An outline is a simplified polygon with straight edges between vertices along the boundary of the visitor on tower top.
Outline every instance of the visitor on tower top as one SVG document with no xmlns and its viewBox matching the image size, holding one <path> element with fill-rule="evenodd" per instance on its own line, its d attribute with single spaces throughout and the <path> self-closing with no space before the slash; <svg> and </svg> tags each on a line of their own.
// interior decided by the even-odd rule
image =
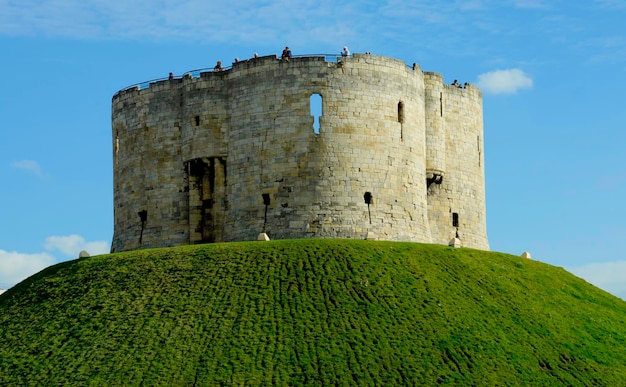
<svg viewBox="0 0 626 387">
<path fill-rule="evenodd" d="M 347 47 L 348 46 L 344 46 L 343 49 L 342 53 L 341 51 L 341 56 L 344 57 L 350 56 L 350 52 Z"/>
<path fill-rule="evenodd" d="M 289 47 L 285 47 L 285 48 L 282 53 L 281 58 L 281 60 L 285 61 L 289 61 L 289 57 L 290 59 L 292 56 L 291 49 L 290 51 Z"/>
</svg>

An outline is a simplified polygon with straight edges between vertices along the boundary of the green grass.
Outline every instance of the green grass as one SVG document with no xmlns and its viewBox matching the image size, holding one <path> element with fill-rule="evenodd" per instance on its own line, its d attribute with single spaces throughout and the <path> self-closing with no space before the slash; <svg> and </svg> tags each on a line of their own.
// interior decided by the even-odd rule
<svg viewBox="0 0 626 387">
<path fill-rule="evenodd" d="M 200 245 L 129 252 L 93 257 L 57 264 L 31 277 L 0 296 L 0 385 L 95 385 L 118 386 L 149 385 L 179 386 L 204 385 L 256 385 L 379 386 L 415 385 L 626 386 L 626 303 L 557 267 L 505 254 L 411 243 L 316 239 Z"/>
</svg>

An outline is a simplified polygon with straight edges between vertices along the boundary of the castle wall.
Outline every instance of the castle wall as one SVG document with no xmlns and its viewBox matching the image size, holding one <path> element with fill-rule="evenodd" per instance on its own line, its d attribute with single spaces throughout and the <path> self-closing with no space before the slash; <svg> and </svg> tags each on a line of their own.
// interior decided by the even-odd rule
<svg viewBox="0 0 626 387">
<path fill-rule="evenodd" d="M 253 240 L 264 230 L 273 239 L 319 237 L 360 238 L 447 243 L 457 229 L 449 225 L 452 212 L 459 213 L 461 238 L 465 246 L 488 248 L 485 229 L 471 222 L 484 222 L 484 173 L 481 165 L 466 165 L 478 158 L 477 141 L 482 148 L 482 110 L 480 92 L 476 89 L 451 90 L 439 75 L 407 67 L 404 62 L 384 57 L 359 54 L 334 62 L 321 57 L 294 58 L 285 63 L 272 56 L 237 62 L 229 71 L 205 73 L 151 84 L 149 88 L 124 90 L 114 96 L 112 117 L 114 145 L 115 228 L 112 251 L 205 242 Z M 309 98 L 315 93 L 322 97 L 322 112 L 319 131 L 314 131 Z M 427 186 L 427 181 L 434 170 L 445 174 L 443 181 Z M 143 231 L 138 211 L 147 210 Z"/>
<path fill-rule="evenodd" d="M 443 115 L 443 100 L 444 90 L 443 77 L 441 74 L 430 72 L 424 72 L 425 84 L 425 100 L 426 120 L 425 124 L 426 138 L 426 168 L 427 178 L 435 180 L 445 175 L 446 165 L 446 134 Z"/>
<path fill-rule="evenodd" d="M 230 208 L 230 216 L 225 225 L 225 240 L 254 239 L 264 225 L 263 192 L 270 195 L 265 231 L 273 238 L 332 237 L 365 238 L 370 230 L 386 240 L 424 240 L 429 238 L 426 221 L 424 178 L 423 101 L 419 100 L 423 83 L 420 72 L 414 72 L 398 61 L 391 66 L 371 66 L 376 59 L 361 57 L 344 59 L 343 65 L 325 62 L 323 58 L 297 58 L 287 63 L 275 62 L 268 65 L 270 69 L 233 71 L 229 79 L 231 120 L 228 163 L 231 202 L 238 204 Z M 312 94 L 322 95 L 322 112 L 319 135 L 314 132 L 309 102 Z M 398 104 L 401 100 L 404 104 L 406 123 L 398 123 Z M 374 195 L 369 211 L 364 199 L 365 191 Z M 273 82 L 263 81 L 269 76 Z"/>
<path fill-rule="evenodd" d="M 429 216 L 433 241 L 444 244 L 458 233 L 463 245 L 488 250 L 489 248 L 486 232 L 486 213 L 484 171 L 482 97 L 480 92 L 474 85 L 468 84 L 463 89 L 451 85 L 443 85 L 442 102 L 443 110 L 441 114 L 445 136 L 445 173 L 440 184 L 431 184 L 428 193 Z"/>
<path fill-rule="evenodd" d="M 181 97 L 182 153 L 182 157 L 184 161 L 210 156 L 225 156 L 228 151 L 227 139 L 229 119 L 230 118 L 228 100 L 228 86 L 226 80 L 228 72 L 205 72 L 198 78 L 184 77 L 180 92 Z"/>
<path fill-rule="evenodd" d="M 130 250 L 142 247 L 158 247 L 173 246 L 188 243 L 188 230 L 187 221 L 180 220 L 187 218 L 187 194 L 183 188 L 187 185 L 181 158 L 180 80 L 158 82 L 143 90 L 132 89 L 118 94 L 113 98 L 112 123 L 114 156 L 114 233 L 112 251 Z M 147 211 L 147 220 L 142 223 L 139 215 L 140 211 Z"/>
<path fill-rule="evenodd" d="M 223 225 L 228 205 L 226 193 L 226 157 L 228 153 L 227 137 L 229 125 L 228 85 L 225 80 L 228 72 L 206 72 L 200 74 L 200 78 L 184 77 L 181 93 L 182 105 L 182 157 L 188 177 L 188 184 L 186 188 L 189 193 L 188 211 L 189 243 L 212 242 L 223 240 Z"/>
</svg>

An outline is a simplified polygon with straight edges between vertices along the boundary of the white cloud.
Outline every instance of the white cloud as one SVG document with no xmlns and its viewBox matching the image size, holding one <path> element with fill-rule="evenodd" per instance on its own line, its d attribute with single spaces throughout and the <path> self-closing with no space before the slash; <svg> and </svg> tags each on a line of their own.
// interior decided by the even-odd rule
<svg viewBox="0 0 626 387">
<path fill-rule="evenodd" d="M 32 160 L 21 160 L 19 161 L 14 161 L 11 165 L 13 168 L 23 170 L 36 175 L 37 176 L 42 176 L 41 168 L 37 162 Z"/>
<path fill-rule="evenodd" d="M 568 271 L 594 285 L 614 295 L 626 300 L 626 261 L 616 261 L 610 262 L 595 263 L 574 267 L 567 268 Z"/>
<path fill-rule="evenodd" d="M 70 259 L 74 259 L 78 258 L 80 251 L 85 250 L 91 255 L 109 254 L 109 243 L 102 241 L 87 242 L 82 236 L 74 234 L 67 236 L 53 236 L 46 239 L 44 246 L 47 252 L 31 254 L 5 251 L 0 249 L 0 287 L 5 289 L 11 287 L 32 275 L 54 264 Z M 60 259 L 53 254 L 52 251 L 58 251 L 67 257 Z"/>
<path fill-rule="evenodd" d="M 67 256 L 74 258 L 78 258 L 80 251 L 85 250 L 91 255 L 95 255 L 106 254 L 110 251 L 108 243 L 104 241 L 88 242 L 81 236 L 76 234 L 66 236 L 53 236 L 46 238 L 44 246 L 46 250 L 51 251 L 57 250 Z"/>
<path fill-rule="evenodd" d="M 523 71 L 519 69 L 507 69 L 505 70 L 497 70 L 482 74 L 478 76 L 477 86 L 485 93 L 498 94 L 512 94 L 521 89 L 533 88 L 533 79 Z"/>
<path fill-rule="evenodd" d="M 55 263 L 55 258 L 51 255 L 47 253 L 29 254 L 0 250 L 0 288 L 10 287 L 32 275 Z"/>
</svg>

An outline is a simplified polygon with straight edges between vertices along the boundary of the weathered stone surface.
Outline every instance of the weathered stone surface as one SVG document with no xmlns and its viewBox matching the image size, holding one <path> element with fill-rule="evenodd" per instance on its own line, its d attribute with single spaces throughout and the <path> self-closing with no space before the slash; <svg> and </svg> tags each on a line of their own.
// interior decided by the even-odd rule
<svg viewBox="0 0 626 387">
<path fill-rule="evenodd" d="M 321 237 L 370 239 L 425 242 L 445 244 L 458 233 L 465 246 L 489 250 L 486 232 L 482 104 L 481 92 L 472 85 L 462 88 L 444 84 L 442 76 L 388 57 L 355 54 L 340 66 L 322 57 L 293 58 L 286 64 L 273 56 L 240 61 L 230 70 L 155 82 L 146 88 L 122 90 L 113 97 L 112 114 L 114 185 L 114 232 L 112 251 L 207 242 L 249 240 L 264 230 L 275 239 Z M 314 129 L 315 115 L 310 106 L 311 95 L 321 95 L 321 114 L 318 118 L 319 130 Z M 142 211 L 148 212 L 144 223 L 137 214 Z"/>
</svg>

